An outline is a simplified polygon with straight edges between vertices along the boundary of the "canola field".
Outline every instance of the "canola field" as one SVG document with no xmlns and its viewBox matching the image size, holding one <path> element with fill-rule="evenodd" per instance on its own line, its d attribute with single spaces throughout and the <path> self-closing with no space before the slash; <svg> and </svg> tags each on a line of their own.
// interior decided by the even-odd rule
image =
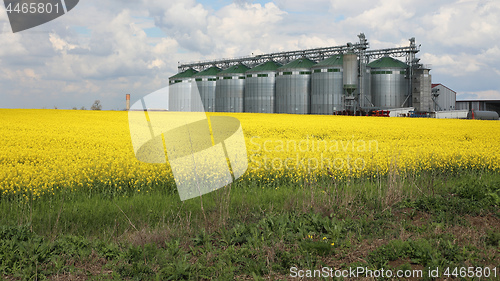
<svg viewBox="0 0 500 281">
<path fill-rule="evenodd" d="M 228 115 L 240 119 L 245 138 L 249 167 L 241 180 L 262 185 L 269 183 L 279 184 L 282 179 L 300 182 L 303 178 L 325 176 L 342 179 L 346 178 L 383 176 L 391 172 L 404 173 L 418 173 L 425 170 L 435 170 L 452 173 L 472 169 L 500 171 L 500 121 L 460 120 L 439 120 L 433 119 L 297 115 L 240 113 L 236 114 L 213 113 L 209 115 Z M 127 112 L 113 111 L 47 110 L 22 110 L 0 109 L 0 196 L 35 198 L 65 192 L 80 190 L 91 193 L 149 192 L 156 188 L 175 188 L 169 164 L 150 164 L 139 162 L 135 157 L 130 137 Z"/>
</svg>

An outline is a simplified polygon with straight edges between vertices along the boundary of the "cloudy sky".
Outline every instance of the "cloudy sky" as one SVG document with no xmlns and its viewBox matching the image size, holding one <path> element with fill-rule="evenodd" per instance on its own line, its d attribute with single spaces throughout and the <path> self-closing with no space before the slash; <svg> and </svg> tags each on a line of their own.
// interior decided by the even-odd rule
<svg viewBox="0 0 500 281">
<path fill-rule="evenodd" d="M 364 32 L 372 49 L 408 46 L 408 38 L 415 37 L 422 50 L 417 54 L 423 64 L 431 64 L 433 83 L 441 83 L 457 92 L 457 99 L 500 99 L 500 1 L 494 0 L 352 0 L 282 0 L 274 1 L 216 0 L 206 1 L 184 0 L 80 0 L 79 4 L 67 14 L 43 25 L 13 34 L 4 6 L 0 6 L 0 108 L 55 108 L 90 107 L 94 100 L 100 99 L 104 109 L 124 109 L 125 94 L 131 94 L 133 102 L 143 96 L 168 85 L 168 77 L 176 73 L 178 62 L 245 56 L 264 53 L 341 45 L 358 40 L 357 35 Z"/>
</svg>

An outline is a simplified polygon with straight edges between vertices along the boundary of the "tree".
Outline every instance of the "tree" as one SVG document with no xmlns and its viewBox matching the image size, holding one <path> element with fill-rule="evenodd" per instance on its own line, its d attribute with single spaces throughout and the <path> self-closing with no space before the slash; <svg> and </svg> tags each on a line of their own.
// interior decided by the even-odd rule
<svg viewBox="0 0 500 281">
<path fill-rule="evenodd" d="M 91 107 L 91 110 L 101 110 L 102 108 L 102 104 L 101 106 L 100 100 L 95 100 Z"/>
<path fill-rule="evenodd" d="M 87 109 L 83 106 L 79 109 L 81 110 L 85 110 Z"/>
</svg>

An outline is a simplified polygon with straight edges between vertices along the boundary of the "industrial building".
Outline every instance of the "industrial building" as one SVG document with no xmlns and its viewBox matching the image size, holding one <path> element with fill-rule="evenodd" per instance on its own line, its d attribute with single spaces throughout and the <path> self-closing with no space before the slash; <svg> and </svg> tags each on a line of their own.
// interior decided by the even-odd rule
<svg viewBox="0 0 500 281">
<path fill-rule="evenodd" d="M 455 107 L 456 93 L 441 84 L 432 84 L 429 65 L 421 64 L 416 56 L 419 50 L 414 38 L 409 39 L 409 46 L 374 50 L 370 50 L 368 41 L 362 32 L 357 43 L 349 43 L 339 46 L 266 54 L 230 59 L 225 59 L 182 64 L 178 66 L 179 73 L 169 78 L 169 84 L 172 88 L 169 99 L 170 105 L 169 111 L 184 111 L 195 107 L 191 96 L 186 92 L 191 90 L 191 82 L 195 81 L 198 88 L 205 111 L 304 114 L 323 114 L 370 115 L 376 112 L 393 112 L 392 116 L 429 116 L 431 112 L 451 111 L 463 108 Z"/>
<path fill-rule="evenodd" d="M 432 87 L 432 92 L 433 106 L 434 111 L 448 111 L 455 110 L 456 104 L 456 92 L 445 86 L 441 84 L 432 84 L 431 89 Z"/>
<path fill-rule="evenodd" d="M 459 110 L 463 110 L 472 111 L 470 110 L 479 111 L 494 111 L 500 114 L 500 100 L 459 100 L 461 101 L 456 101 L 456 109 Z"/>
</svg>

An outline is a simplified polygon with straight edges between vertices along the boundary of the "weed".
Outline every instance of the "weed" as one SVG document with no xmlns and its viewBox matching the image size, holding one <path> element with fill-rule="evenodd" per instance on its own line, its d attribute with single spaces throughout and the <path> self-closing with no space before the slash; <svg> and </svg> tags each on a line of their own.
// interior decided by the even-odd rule
<svg viewBox="0 0 500 281">
<path fill-rule="evenodd" d="M 230 190 L 226 188 L 204 196 L 204 206 L 208 223 L 204 219 L 198 198 L 180 203 L 176 194 L 153 190 L 149 193 L 123 197 L 89 196 L 76 192 L 69 196 L 49 200 L 42 198 L 24 205 L 12 200 L 0 200 L 0 209 L 4 215 L 0 221 L 0 274 L 9 279 L 40 279 L 74 275 L 92 278 L 142 280 L 263 279 L 285 279 L 291 268 L 313 269 L 325 266 L 340 268 L 359 265 L 370 268 L 395 267 L 406 269 L 442 266 L 493 266 L 500 262 L 496 249 L 500 243 L 498 208 L 499 174 L 469 172 L 462 175 L 423 174 L 419 177 L 411 174 L 394 174 L 374 179 L 356 179 L 342 180 L 326 178 L 299 184 L 284 183 L 277 190 L 274 184 L 262 187 L 246 181 L 235 181 Z M 468 230 L 476 233 L 464 240 L 460 229 L 468 228 L 481 215 L 489 225 L 487 229 L 480 227 Z"/>
</svg>

